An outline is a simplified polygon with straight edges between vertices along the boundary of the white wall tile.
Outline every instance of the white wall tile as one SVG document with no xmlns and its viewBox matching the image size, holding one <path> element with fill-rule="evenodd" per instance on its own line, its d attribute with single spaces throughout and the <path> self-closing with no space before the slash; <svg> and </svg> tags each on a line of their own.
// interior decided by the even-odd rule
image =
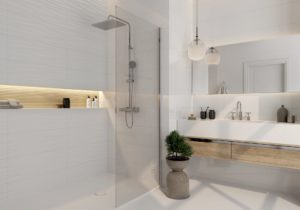
<svg viewBox="0 0 300 210">
<path fill-rule="evenodd" d="M 67 170 L 67 183 L 71 184 L 75 184 L 84 180 L 88 180 L 98 178 L 102 176 L 100 175 L 104 173 L 102 172 L 108 169 L 107 168 L 106 165 L 97 161 L 90 161 L 83 164 L 74 165 Z"/>
<path fill-rule="evenodd" d="M 6 133 L 7 127 L 6 119 L 7 115 L 6 111 L 2 110 L 0 110 L 0 133 Z"/>
<path fill-rule="evenodd" d="M 6 52 L 7 44 L 6 39 L 7 35 L 3 33 L 2 34 L 0 30 L 0 47 L 1 45 L 0 52 L 0 58 L 2 62 L 4 62 L 6 58 Z M 1 9 L 0 11 L 1 13 Z"/>
<path fill-rule="evenodd" d="M 7 160 L 5 159 L 0 159 L 0 184 L 3 184 L 7 182 Z M 2 192 L 3 194 L 3 191 L 0 190 L 0 194 Z M 3 188 L 2 190 L 4 190 Z"/>
<path fill-rule="evenodd" d="M 68 146 L 68 134 L 65 129 L 57 129 L 53 130 L 48 130 L 42 131 L 38 130 L 26 132 L 11 132 L 7 134 L 7 141 L 8 157 L 13 158 L 17 157 L 21 157 L 29 155 L 39 155 L 46 152 L 59 151 L 65 151 Z"/>
<path fill-rule="evenodd" d="M 94 110 L 93 109 L 89 110 L 75 110 L 78 112 L 69 112 L 67 116 L 67 122 L 69 127 L 72 128 L 83 128 L 83 127 L 87 129 L 91 126 L 99 126 L 100 130 L 102 128 L 106 128 L 107 124 L 106 119 L 107 121 L 107 114 L 106 110 L 100 110 L 102 109 L 96 110 L 98 109 Z"/>
<path fill-rule="evenodd" d="M 7 158 L 7 130 L 6 115 L 5 111 L 1 110 L 0 111 L 0 161 L 2 161 Z M 4 165 L 0 164 L 0 171 L 3 166 Z"/>
<path fill-rule="evenodd" d="M 21 109 L 23 110 L 0 110 L 0 123 L 3 129 L 0 133 L 0 207 L 8 210 L 23 209 L 38 209 L 38 205 L 44 209 L 48 204 L 52 206 L 54 197 L 45 198 L 51 190 L 54 193 L 63 190 L 68 191 L 70 184 L 75 184 L 79 182 L 84 184 L 87 179 L 96 179 L 108 173 L 108 153 L 107 116 L 106 110 L 59 110 L 43 109 L 39 110 L 35 109 L 29 110 Z M 68 196 L 62 194 L 62 197 L 56 205 L 62 205 L 63 199 Z M 44 203 L 40 202 L 34 202 L 39 196 Z"/>
<path fill-rule="evenodd" d="M 106 89 L 106 84 L 105 80 L 99 78 L 106 78 L 107 74 L 107 33 L 99 29 L 92 27 L 92 24 L 106 19 L 108 12 L 108 1 L 104 0 L 89 1 L 89 3 L 82 1 L 51 1 L 47 0 L 43 1 L 35 1 L 31 0 L 25 1 L 5 1 L 1 0 L 0 11 L 0 57 L 1 61 L 9 64 L 4 69 L 1 63 L 0 77 L 3 73 L 3 75 L 0 81 L 6 84 L 23 85 L 65 88 L 102 90 Z M 77 68 L 75 72 L 73 73 L 74 66 Z"/>
<path fill-rule="evenodd" d="M 39 196 L 43 193 L 47 192 L 51 190 L 60 189 L 60 187 L 66 185 L 66 179 L 65 172 L 63 171 L 57 171 L 54 173 L 49 173 L 42 176 L 38 174 L 34 176 L 29 177 L 25 179 L 21 179 L 13 181 L 8 182 L 8 198 L 11 202 L 26 201 L 27 207 L 30 202 L 33 202 L 33 199 Z M 30 204 L 33 206 L 35 205 Z"/>
<path fill-rule="evenodd" d="M 1 137 L 0 144 L 0 160 L 5 159 L 6 159 L 8 155 L 7 154 L 7 143 L 6 134 L 0 133 L 0 139 Z"/>
<path fill-rule="evenodd" d="M 57 151 L 53 152 L 47 152 L 36 155 L 32 155 L 26 156 L 16 157 L 8 159 L 8 174 L 9 180 L 13 181 L 16 180 L 25 180 L 33 176 L 38 176 L 36 175 L 42 176 L 45 174 L 53 172 L 61 171 L 65 169 L 67 165 L 67 154 L 65 151 L 61 152 L 55 152 Z"/>
<path fill-rule="evenodd" d="M 47 130 L 64 128 L 67 124 L 66 117 L 66 112 L 62 110 L 46 110 L 48 111 L 32 109 L 28 109 L 26 110 L 9 110 L 7 113 L 7 120 L 8 132 L 27 132 L 39 130 Z M 30 123 L 28 123 L 29 118 L 30 119 Z"/>
</svg>

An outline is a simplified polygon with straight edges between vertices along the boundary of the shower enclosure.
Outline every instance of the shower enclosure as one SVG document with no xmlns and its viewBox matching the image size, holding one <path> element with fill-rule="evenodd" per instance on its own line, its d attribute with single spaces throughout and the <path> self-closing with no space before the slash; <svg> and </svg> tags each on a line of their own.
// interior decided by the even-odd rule
<svg viewBox="0 0 300 210">
<path fill-rule="evenodd" d="M 107 20 L 94 24 L 93 25 L 93 26 L 105 31 L 115 29 L 122 27 L 126 25 L 128 28 L 128 63 L 127 61 L 128 67 L 128 77 L 127 81 L 128 85 L 128 106 L 121 108 L 118 110 L 125 113 L 125 119 L 127 128 L 133 128 L 134 120 L 134 116 L 133 118 L 134 113 L 140 112 L 139 111 L 139 107 L 134 107 L 133 104 L 133 95 L 134 85 L 135 75 L 134 77 L 136 66 L 136 61 L 133 60 L 132 55 L 134 48 L 132 44 L 132 39 L 131 35 L 132 33 L 131 28 L 131 24 L 127 21 L 126 20 L 113 15 L 109 15 L 107 19 Z"/>
<path fill-rule="evenodd" d="M 117 27 L 116 32 L 115 48 L 116 54 L 115 62 L 116 74 L 116 128 L 115 132 L 116 140 L 116 162 L 115 166 L 116 178 L 116 205 L 120 206 L 133 199 L 151 190 L 159 185 L 159 95 L 159 76 L 160 72 L 159 63 L 159 28 L 150 23 L 117 7 L 116 14 L 118 20 L 125 20 L 130 27 Z"/>
</svg>

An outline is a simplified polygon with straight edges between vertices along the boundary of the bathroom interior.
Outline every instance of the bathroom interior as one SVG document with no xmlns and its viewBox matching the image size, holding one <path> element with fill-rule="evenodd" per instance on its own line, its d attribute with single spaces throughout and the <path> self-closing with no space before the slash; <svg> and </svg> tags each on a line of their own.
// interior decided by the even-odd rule
<svg viewBox="0 0 300 210">
<path fill-rule="evenodd" d="M 0 210 L 181 210 L 216 209 L 245 210 L 300 210 L 300 1 L 293 0 L 30 0 L 0 0 Z M 183 161 L 171 161 L 167 140 L 176 131 L 192 151 Z M 186 163 L 185 170 L 177 171 L 170 162 Z"/>
</svg>

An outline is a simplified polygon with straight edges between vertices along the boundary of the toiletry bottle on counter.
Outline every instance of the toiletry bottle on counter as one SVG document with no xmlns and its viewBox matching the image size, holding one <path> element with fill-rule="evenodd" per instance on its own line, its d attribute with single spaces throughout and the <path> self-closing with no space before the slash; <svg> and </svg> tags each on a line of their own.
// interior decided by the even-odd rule
<svg viewBox="0 0 300 210">
<path fill-rule="evenodd" d="M 290 114 L 288 117 L 288 123 L 295 123 L 296 122 L 296 118 L 295 114 Z"/>
<path fill-rule="evenodd" d="M 92 108 L 92 100 L 89 95 L 86 100 L 86 108 Z"/>
<path fill-rule="evenodd" d="M 215 110 L 209 110 L 209 119 L 210 119 L 212 120 L 216 118 L 216 114 Z"/>
</svg>

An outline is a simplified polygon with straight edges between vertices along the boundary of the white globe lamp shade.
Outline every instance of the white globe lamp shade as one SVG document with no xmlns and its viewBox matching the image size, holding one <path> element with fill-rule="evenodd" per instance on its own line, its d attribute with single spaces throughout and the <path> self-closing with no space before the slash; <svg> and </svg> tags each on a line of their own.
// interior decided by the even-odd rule
<svg viewBox="0 0 300 210">
<path fill-rule="evenodd" d="M 206 50 L 205 44 L 200 40 L 196 41 L 197 40 L 193 41 L 193 42 L 189 44 L 188 51 L 188 56 L 191 60 L 196 61 L 202 60 L 204 58 Z"/>
<path fill-rule="evenodd" d="M 216 65 L 220 64 L 221 58 L 220 53 L 213 47 L 212 47 L 208 49 L 205 56 L 206 63 L 209 65 Z"/>
</svg>

